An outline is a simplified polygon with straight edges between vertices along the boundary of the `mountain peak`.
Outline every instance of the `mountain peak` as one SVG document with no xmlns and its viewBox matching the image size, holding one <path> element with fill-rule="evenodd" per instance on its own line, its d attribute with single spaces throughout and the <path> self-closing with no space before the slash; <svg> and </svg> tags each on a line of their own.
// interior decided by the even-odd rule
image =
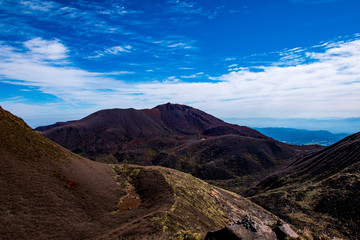
<svg viewBox="0 0 360 240">
<path fill-rule="evenodd" d="M 178 110 L 187 110 L 192 109 L 196 110 L 195 109 L 189 106 L 181 104 L 172 103 L 168 102 L 169 103 L 159 105 L 154 108 L 156 109 L 173 110 L 177 109 Z M 199 109 L 198 111 L 200 111 Z"/>
</svg>

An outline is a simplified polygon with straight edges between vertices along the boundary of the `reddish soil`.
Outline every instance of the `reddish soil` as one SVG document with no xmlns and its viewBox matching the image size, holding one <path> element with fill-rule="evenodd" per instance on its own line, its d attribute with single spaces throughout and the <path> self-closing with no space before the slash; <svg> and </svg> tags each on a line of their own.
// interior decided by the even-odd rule
<svg viewBox="0 0 360 240">
<path fill-rule="evenodd" d="M 126 211 L 131 210 L 137 209 L 141 204 L 141 200 L 140 196 L 136 193 L 136 189 L 131 185 L 126 188 L 126 195 L 120 198 L 117 211 L 122 212 Z"/>
</svg>

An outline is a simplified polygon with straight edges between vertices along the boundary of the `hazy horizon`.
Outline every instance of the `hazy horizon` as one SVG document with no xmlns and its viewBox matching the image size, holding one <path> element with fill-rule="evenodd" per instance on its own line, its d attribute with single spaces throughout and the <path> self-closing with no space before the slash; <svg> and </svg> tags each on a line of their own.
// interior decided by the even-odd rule
<svg viewBox="0 0 360 240">
<path fill-rule="evenodd" d="M 291 128 L 308 130 L 313 131 L 321 130 L 328 131 L 332 133 L 343 133 L 352 134 L 360 131 L 360 117 L 356 118 L 344 118 L 322 119 L 289 118 L 279 119 L 281 118 L 265 118 L 267 117 L 259 118 L 226 118 L 212 115 L 228 123 L 236 124 L 253 128 L 264 128 L 268 127 L 281 128 Z M 93 113 L 83 113 L 79 112 L 76 114 L 59 114 L 51 116 L 47 115 L 45 116 L 27 117 L 23 118 L 24 120 L 30 127 L 35 128 L 41 126 L 45 126 L 53 124 L 57 122 L 63 122 L 75 120 L 79 120 Z"/>
</svg>

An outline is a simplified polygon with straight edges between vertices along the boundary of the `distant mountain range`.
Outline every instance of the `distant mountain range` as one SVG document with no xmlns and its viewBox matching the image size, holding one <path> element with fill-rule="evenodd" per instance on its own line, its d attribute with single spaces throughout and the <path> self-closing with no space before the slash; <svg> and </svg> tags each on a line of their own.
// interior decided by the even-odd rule
<svg viewBox="0 0 360 240">
<path fill-rule="evenodd" d="M 106 162 L 164 166 L 190 173 L 195 176 L 210 181 L 214 184 L 239 192 L 245 189 L 237 189 L 249 186 L 285 161 L 310 151 L 315 151 L 322 148 L 318 146 L 300 147 L 286 144 L 276 141 L 251 128 L 227 123 L 200 110 L 185 105 L 173 104 L 168 103 L 151 109 L 136 110 L 132 109 L 112 109 L 99 111 L 80 120 L 57 123 L 53 125 L 35 128 L 45 136 L 74 152 L 98 161 Z"/>
<path fill-rule="evenodd" d="M 332 133 L 354 133 L 360 131 L 360 117 L 355 117 L 351 118 L 325 119 L 314 119 L 292 118 L 287 118 L 283 119 L 279 118 L 225 118 L 226 121 L 232 123 L 245 125 L 254 128 L 265 128 L 269 127 L 280 128 L 287 128 L 304 129 L 314 131 L 323 130 L 328 131 Z"/>
<path fill-rule="evenodd" d="M 253 128 L 264 134 L 281 142 L 297 145 L 307 145 L 316 144 L 326 146 L 328 146 L 350 135 L 345 133 L 334 134 L 328 131 L 313 131 L 301 129 L 287 128 Z"/>
</svg>

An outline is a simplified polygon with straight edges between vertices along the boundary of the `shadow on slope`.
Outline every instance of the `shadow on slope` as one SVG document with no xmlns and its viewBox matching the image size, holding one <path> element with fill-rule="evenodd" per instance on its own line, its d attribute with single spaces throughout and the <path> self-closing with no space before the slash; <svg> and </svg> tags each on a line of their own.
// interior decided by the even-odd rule
<svg viewBox="0 0 360 240">
<path fill-rule="evenodd" d="M 360 225 L 359 217 L 360 211 L 358 207 L 360 203 L 359 193 L 360 189 L 360 133 L 356 133 L 338 142 L 323 150 L 296 160 L 291 163 L 283 170 L 269 176 L 256 185 L 245 192 L 245 196 L 251 196 L 250 199 L 259 204 L 298 227 L 306 227 L 317 231 L 326 233 L 330 235 L 343 237 L 347 239 L 359 239 Z"/>
</svg>

